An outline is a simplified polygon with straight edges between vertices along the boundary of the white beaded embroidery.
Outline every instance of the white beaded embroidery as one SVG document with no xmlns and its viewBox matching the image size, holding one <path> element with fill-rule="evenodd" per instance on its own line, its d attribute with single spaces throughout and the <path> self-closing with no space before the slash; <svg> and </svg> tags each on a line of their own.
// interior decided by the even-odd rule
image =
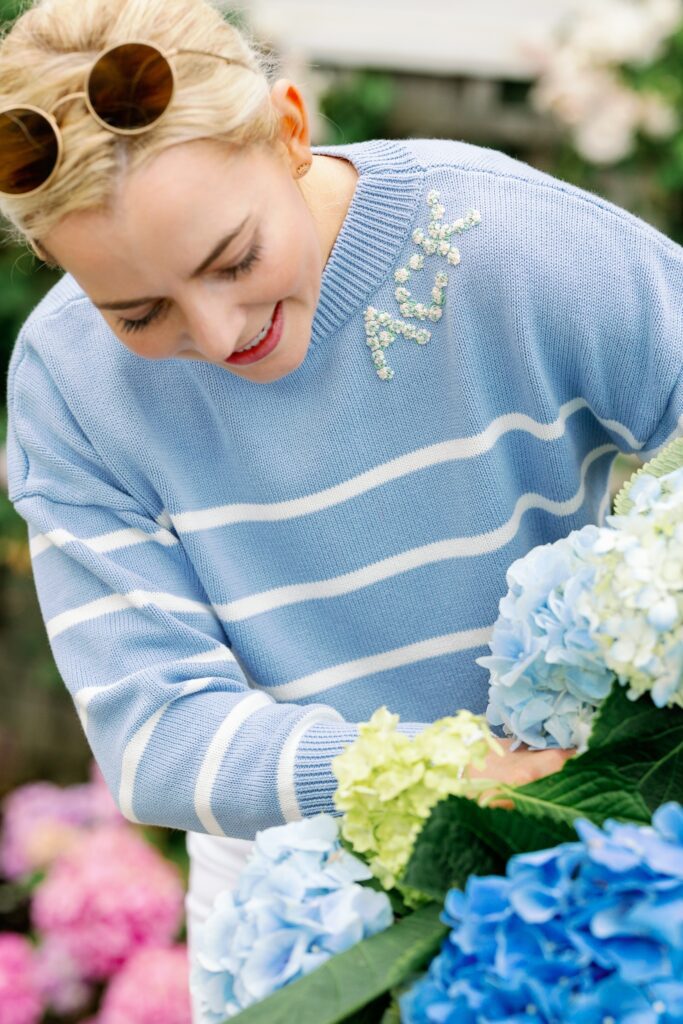
<svg viewBox="0 0 683 1024">
<path fill-rule="evenodd" d="M 412 299 L 410 290 L 404 286 L 414 272 L 424 269 L 425 257 L 437 254 L 444 257 L 451 266 L 457 266 L 460 262 L 460 252 L 450 241 L 452 235 L 460 234 L 481 222 L 480 212 L 471 209 L 466 215 L 450 224 L 442 223 L 446 210 L 439 202 L 439 191 L 431 190 L 426 197 L 430 210 L 430 222 L 425 231 L 417 227 L 412 234 L 412 241 L 423 251 L 411 253 L 406 265 L 395 270 L 394 279 L 397 285 L 394 293 L 401 315 L 407 319 L 428 320 L 435 323 L 441 319 L 445 302 L 445 289 L 449 282 L 448 274 L 441 270 L 437 271 L 431 293 L 431 305 L 427 306 Z M 431 337 L 431 331 L 426 328 L 420 328 L 392 316 L 369 305 L 364 313 L 366 340 L 377 375 L 383 380 L 390 380 L 395 372 L 389 367 L 383 350 L 400 335 L 421 345 L 427 344 Z"/>
</svg>

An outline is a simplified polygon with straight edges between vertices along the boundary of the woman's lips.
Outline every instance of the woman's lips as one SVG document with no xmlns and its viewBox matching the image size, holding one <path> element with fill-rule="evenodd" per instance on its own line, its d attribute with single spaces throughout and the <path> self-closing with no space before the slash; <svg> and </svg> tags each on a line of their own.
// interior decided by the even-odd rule
<svg viewBox="0 0 683 1024">
<path fill-rule="evenodd" d="M 249 349 L 234 353 L 225 360 L 226 363 L 236 365 L 247 365 L 262 360 L 274 350 L 281 338 L 283 327 L 283 304 L 281 299 L 276 305 L 271 326 L 268 332 L 259 344 Z"/>
</svg>

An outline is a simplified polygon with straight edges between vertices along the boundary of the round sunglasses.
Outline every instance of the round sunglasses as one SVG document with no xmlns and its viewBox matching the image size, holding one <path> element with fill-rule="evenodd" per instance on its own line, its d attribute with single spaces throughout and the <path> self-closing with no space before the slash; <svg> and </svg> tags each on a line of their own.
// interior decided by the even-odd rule
<svg viewBox="0 0 683 1024">
<path fill-rule="evenodd" d="M 168 109 L 175 93 L 176 79 L 170 59 L 183 54 L 195 54 L 212 57 L 253 70 L 248 64 L 222 55 L 193 49 L 176 49 L 165 52 L 158 46 L 145 42 L 130 42 L 108 48 L 98 55 L 87 76 L 85 91 L 70 94 L 62 98 L 48 111 L 26 104 L 0 108 L 0 194 L 7 196 L 30 196 L 45 188 L 53 179 L 60 165 L 63 153 L 62 134 L 53 113 L 62 103 L 83 97 L 91 114 L 102 127 L 117 134 L 130 135 L 143 133 L 156 124 Z"/>
</svg>

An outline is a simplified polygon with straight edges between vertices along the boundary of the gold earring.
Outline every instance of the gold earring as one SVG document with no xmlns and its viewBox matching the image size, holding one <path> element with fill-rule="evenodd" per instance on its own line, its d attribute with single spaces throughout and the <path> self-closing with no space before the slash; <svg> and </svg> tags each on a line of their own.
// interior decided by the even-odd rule
<svg viewBox="0 0 683 1024">
<path fill-rule="evenodd" d="M 307 173 L 311 166 L 311 162 L 303 162 L 297 169 L 296 174 L 297 178 L 301 177 Z"/>
</svg>

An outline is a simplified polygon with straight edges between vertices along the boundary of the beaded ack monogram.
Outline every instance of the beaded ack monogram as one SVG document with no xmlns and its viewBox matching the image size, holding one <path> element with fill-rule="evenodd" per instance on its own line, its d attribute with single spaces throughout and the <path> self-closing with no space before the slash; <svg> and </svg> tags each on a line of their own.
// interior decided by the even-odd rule
<svg viewBox="0 0 683 1024">
<path fill-rule="evenodd" d="M 394 279 L 398 286 L 395 290 L 395 297 L 399 305 L 399 310 L 403 317 L 436 322 L 441 319 L 443 306 L 445 302 L 445 290 L 449 282 L 448 274 L 442 270 L 437 271 L 431 294 L 432 304 L 428 306 L 412 299 L 410 290 L 405 286 L 413 272 L 423 270 L 426 256 L 438 255 L 446 258 L 449 264 L 456 266 L 460 261 L 460 251 L 450 240 L 452 235 L 459 234 L 480 223 L 481 217 L 477 210 L 469 210 L 465 217 L 457 220 L 451 224 L 444 224 L 445 207 L 439 203 L 439 191 L 431 190 L 425 199 L 430 208 L 430 222 L 425 233 L 421 228 L 416 228 L 412 235 L 412 241 L 424 251 L 411 253 L 406 266 L 398 268 L 394 273 Z M 368 306 L 364 314 L 366 339 L 377 374 L 382 380 L 390 380 L 395 373 L 387 364 L 384 351 L 400 334 L 422 346 L 431 339 L 431 330 L 408 323 L 406 319 L 395 318 L 390 313 Z"/>
</svg>

